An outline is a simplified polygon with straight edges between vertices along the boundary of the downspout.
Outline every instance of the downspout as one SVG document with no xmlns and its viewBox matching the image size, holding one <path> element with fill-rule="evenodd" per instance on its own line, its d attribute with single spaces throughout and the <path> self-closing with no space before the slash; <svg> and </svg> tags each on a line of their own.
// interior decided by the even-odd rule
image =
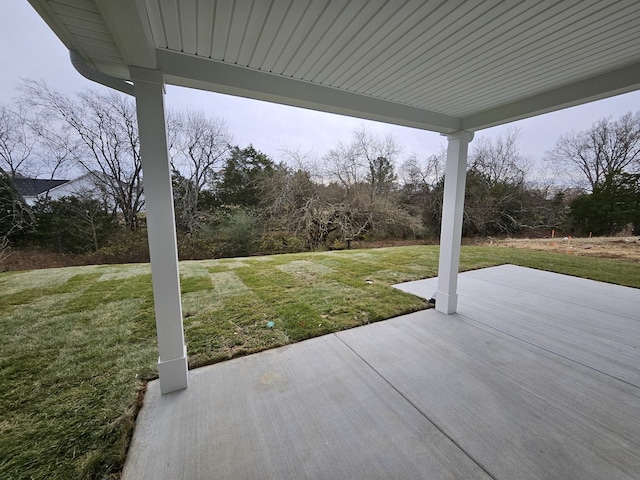
<svg viewBox="0 0 640 480">
<path fill-rule="evenodd" d="M 69 49 L 69 53 L 71 62 L 76 71 L 89 80 L 103 85 L 119 91 L 128 95 L 134 96 L 134 86 L 130 83 L 124 80 L 103 73 L 89 66 L 77 51 Z"/>
</svg>

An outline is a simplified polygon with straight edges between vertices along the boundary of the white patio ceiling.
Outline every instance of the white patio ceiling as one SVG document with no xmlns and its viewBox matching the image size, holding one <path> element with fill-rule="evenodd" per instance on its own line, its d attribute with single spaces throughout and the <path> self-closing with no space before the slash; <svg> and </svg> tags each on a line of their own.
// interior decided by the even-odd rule
<svg viewBox="0 0 640 480">
<path fill-rule="evenodd" d="M 89 67 L 109 75 L 129 80 L 129 65 L 161 70 L 166 83 L 249 97 L 448 133 L 463 129 L 472 131 L 640 88 L 640 2 L 636 0 L 436 0 L 216 0 L 28 0 L 69 49 L 77 51 Z"/>
</svg>

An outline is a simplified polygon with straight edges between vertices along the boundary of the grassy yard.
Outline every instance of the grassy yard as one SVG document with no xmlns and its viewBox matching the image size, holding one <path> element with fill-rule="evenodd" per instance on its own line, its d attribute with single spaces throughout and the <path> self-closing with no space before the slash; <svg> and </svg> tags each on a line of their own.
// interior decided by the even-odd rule
<svg viewBox="0 0 640 480">
<path fill-rule="evenodd" d="M 145 381 L 154 377 L 157 357 L 149 265 L 77 267 L 0 274 L 0 331 L 2 346 L 0 357 L 0 478 L 29 479 L 118 478 Z M 391 284 L 433 276 L 437 270 L 437 246 L 417 246 L 301 254 L 181 263 L 181 270 L 185 332 L 191 368 L 426 308 L 425 301 L 391 288 Z M 640 263 L 495 247 L 463 247 L 461 262 L 463 270 L 508 263 L 565 273 L 640 288 Z"/>
</svg>

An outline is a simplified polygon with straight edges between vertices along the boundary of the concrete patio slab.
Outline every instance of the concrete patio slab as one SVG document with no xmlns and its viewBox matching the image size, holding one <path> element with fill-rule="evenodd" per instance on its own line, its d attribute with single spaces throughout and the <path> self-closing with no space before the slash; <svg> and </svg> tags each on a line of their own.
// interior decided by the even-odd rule
<svg viewBox="0 0 640 480">
<path fill-rule="evenodd" d="M 624 381 L 640 387 L 640 369 L 638 365 L 640 337 L 640 293 L 637 289 L 510 265 L 465 272 L 459 279 L 459 314 L 463 316 L 529 343 L 563 356 Z M 437 278 L 397 285 L 399 289 L 425 298 L 429 297 L 436 286 Z"/>
<path fill-rule="evenodd" d="M 157 381 L 149 384 L 123 474 L 123 479 L 294 479 L 447 478 L 474 479 L 637 479 L 640 471 L 640 334 L 635 310 L 640 303 L 640 291 L 511 266 L 501 266 L 460 275 L 460 313 L 447 316 L 432 309 L 191 371 L 189 389 L 161 397 Z M 436 282 L 431 279 L 401 286 L 431 296 Z M 592 300 L 605 292 L 614 310 Z"/>
<path fill-rule="evenodd" d="M 485 282 L 522 291 L 535 293 L 543 297 L 547 297 L 587 307 L 591 309 L 628 317 L 640 322 L 640 307 L 638 303 L 638 289 L 627 287 L 545 271 L 511 265 L 502 265 L 495 267 L 487 268 L 465 272 L 459 276 L 459 292 L 463 297 L 474 292 L 470 289 L 465 289 L 465 282 L 471 278 L 476 278 Z M 402 290 L 424 298 L 431 298 L 437 287 L 437 277 L 428 279 L 408 282 L 395 286 Z M 494 292 L 500 290 L 496 288 Z"/>
<path fill-rule="evenodd" d="M 380 376 L 375 374 L 337 336 L 329 335 L 298 344 L 191 371 L 189 389 L 160 397 L 157 381 L 150 383 L 138 422 L 123 479 L 249 479 L 358 478 L 377 479 L 400 478 L 490 478 L 470 459 Z"/>
<path fill-rule="evenodd" d="M 420 313 L 337 334 L 340 338 L 391 384 L 427 418 L 449 436 L 472 458 L 487 469 L 497 479 L 636 479 L 640 465 L 640 422 L 635 420 L 640 404 L 639 389 L 572 361 L 473 322 L 459 315 L 448 316 L 438 313 Z"/>
</svg>

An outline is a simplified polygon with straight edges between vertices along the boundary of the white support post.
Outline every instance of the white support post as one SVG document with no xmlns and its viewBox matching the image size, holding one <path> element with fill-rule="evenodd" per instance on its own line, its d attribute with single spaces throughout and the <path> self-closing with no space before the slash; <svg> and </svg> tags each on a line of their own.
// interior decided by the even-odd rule
<svg viewBox="0 0 640 480">
<path fill-rule="evenodd" d="M 457 312 L 457 282 L 462 231 L 468 145 L 473 138 L 473 132 L 459 131 L 448 135 L 447 161 L 445 171 L 444 196 L 443 200 L 438 277 L 438 285 L 436 295 L 436 309 L 446 314 L 451 314 Z"/>
<path fill-rule="evenodd" d="M 184 339 L 176 235 L 170 165 L 168 153 L 164 100 L 164 82 L 162 72 L 135 67 L 130 67 L 131 78 L 134 82 L 143 174 L 147 224 L 152 273 L 155 312 L 159 351 L 158 367 L 161 393 L 163 394 L 187 388 L 187 357 Z"/>
</svg>

